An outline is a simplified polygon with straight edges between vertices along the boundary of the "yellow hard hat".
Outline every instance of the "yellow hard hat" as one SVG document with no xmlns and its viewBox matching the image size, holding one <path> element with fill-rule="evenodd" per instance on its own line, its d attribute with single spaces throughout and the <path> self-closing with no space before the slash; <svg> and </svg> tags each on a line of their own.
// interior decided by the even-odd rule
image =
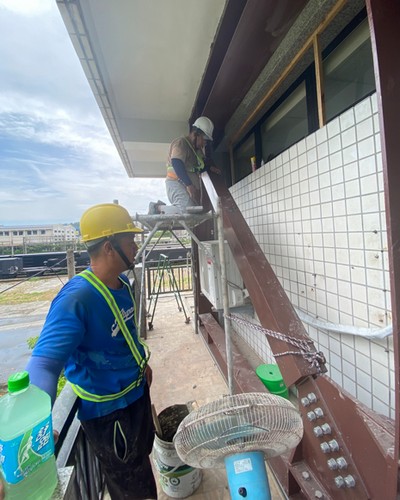
<svg viewBox="0 0 400 500">
<path fill-rule="evenodd" d="M 143 230 L 135 226 L 127 210 L 119 205 L 111 203 L 94 205 L 86 210 L 82 216 L 80 222 L 80 229 L 83 242 L 88 242 L 121 233 L 141 233 Z"/>
</svg>

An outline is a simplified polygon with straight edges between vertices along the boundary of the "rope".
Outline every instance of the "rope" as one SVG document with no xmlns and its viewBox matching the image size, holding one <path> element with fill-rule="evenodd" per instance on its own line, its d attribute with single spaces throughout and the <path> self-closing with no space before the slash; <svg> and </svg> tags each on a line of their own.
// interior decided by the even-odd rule
<svg viewBox="0 0 400 500">
<path fill-rule="evenodd" d="M 320 351 L 313 350 L 314 344 L 311 339 L 299 339 L 268 329 L 244 319 L 234 314 L 230 314 L 225 316 L 228 319 L 262 333 L 266 336 L 272 337 L 292 345 L 298 349 L 298 351 L 287 351 L 273 355 L 275 358 L 287 355 L 297 355 L 301 356 L 308 361 L 313 368 L 315 368 L 318 373 L 322 372 L 321 366 L 325 364 L 326 360 L 324 354 Z"/>
</svg>

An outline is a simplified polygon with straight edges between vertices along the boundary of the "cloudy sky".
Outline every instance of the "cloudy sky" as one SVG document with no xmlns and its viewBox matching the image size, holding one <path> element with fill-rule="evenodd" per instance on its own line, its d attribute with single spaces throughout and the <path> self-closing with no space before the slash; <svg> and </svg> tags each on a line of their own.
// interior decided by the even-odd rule
<svg viewBox="0 0 400 500">
<path fill-rule="evenodd" d="M 0 225 L 22 224 L 63 223 L 78 221 L 82 212 L 89 206 L 97 203 L 112 202 L 115 198 L 132 213 L 146 213 L 150 200 L 166 199 L 163 179 L 132 179 L 128 177 L 101 115 L 64 25 L 55 0 L 0 0 Z"/>
</svg>

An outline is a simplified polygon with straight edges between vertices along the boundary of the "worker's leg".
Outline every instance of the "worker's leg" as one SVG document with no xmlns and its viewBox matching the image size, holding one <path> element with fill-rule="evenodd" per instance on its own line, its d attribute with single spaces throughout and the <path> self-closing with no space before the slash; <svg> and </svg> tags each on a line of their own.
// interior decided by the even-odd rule
<svg viewBox="0 0 400 500">
<path fill-rule="evenodd" d="M 154 433 L 149 392 L 146 384 L 145 395 L 124 409 L 118 410 L 107 416 L 82 422 L 83 429 L 96 455 L 101 463 L 102 470 L 105 475 L 107 487 L 112 500 L 128 499 L 127 500 L 157 499 L 157 489 L 151 466 L 149 456 L 151 452 L 154 438 Z"/>
<path fill-rule="evenodd" d="M 185 187 L 181 182 L 174 180 L 166 179 L 166 189 L 168 198 L 171 204 L 181 211 L 179 213 L 185 213 L 187 207 L 191 206 L 195 206 L 195 204 L 189 195 Z M 162 206 L 161 210 L 166 213 L 172 213 L 165 211 L 166 207 Z"/>
</svg>

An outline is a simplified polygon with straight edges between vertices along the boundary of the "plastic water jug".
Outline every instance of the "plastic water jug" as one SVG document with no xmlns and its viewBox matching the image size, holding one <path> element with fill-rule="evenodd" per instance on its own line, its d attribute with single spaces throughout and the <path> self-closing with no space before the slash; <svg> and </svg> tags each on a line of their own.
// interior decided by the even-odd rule
<svg viewBox="0 0 400 500">
<path fill-rule="evenodd" d="M 8 393 L 0 398 L 0 469 L 6 493 L 6 500 L 22 499 L 43 500 L 49 500 L 57 484 L 57 472 L 54 454 L 54 443 L 51 414 L 51 400 L 49 395 L 34 385 L 30 383 L 28 372 L 24 371 L 10 376 L 8 380 Z"/>
</svg>

